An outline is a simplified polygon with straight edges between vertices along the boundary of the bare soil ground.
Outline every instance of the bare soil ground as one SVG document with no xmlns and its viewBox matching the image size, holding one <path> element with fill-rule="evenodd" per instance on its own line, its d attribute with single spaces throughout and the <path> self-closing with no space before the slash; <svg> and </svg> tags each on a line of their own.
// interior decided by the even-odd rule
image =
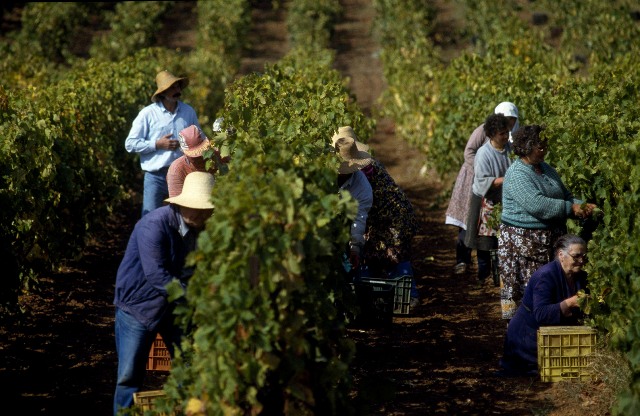
<svg viewBox="0 0 640 416">
<path fill-rule="evenodd" d="M 496 376 L 506 325 L 500 318 L 498 288 L 477 283 L 473 271 L 464 276 L 452 276 L 456 230 L 443 224 L 445 207 L 437 198 L 445 186 L 431 173 L 421 174 L 425 156 L 396 137 L 393 122 L 379 119 L 375 137 L 369 142 L 376 156 L 408 194 L 417 212 L 422 228 L 415 240 L 413 265 L 421 298 L 420 305 L 407 316 L 395 316 L 391 332 L 376 329 L 350 330 L 358 348 L 353 370 L 358 389 L 370 405 L 369 415 L 557 415 L 568 416 L 606 415 L 609 397 L 603 397 L 604 386 L 597 383 L 550 384 L 531 378 L 503 378 Z M 113 339 L 113 288 L 116 270 L 122 257 L 128 236 L 138 216 L 139 206 L 127 206 L 110 221 L 107 231 L 88 246 L 82 258 L 70 262 L 63 272 L 44 278 L 41 292 L 25 298 L 26 315 L 12 322 L 2 322 L 0 329 L 0 395 L 5 409 L 17 409 L 15 415 L 110 415 L 117 361 Z M 343 0 L 345 16 L 336 28 L 334 47 L 337 52 L 335 67 L 343 73 L 362 108 L 371 115 L 375 112 L 376 100 L 385 86 L 379 56 L 380 48 L 372 36 L 371 27 L 374 12 L 370 0 Z M 285 9 L 272 10 L 269 2 L 258 2 L 253 12 L 254 28 L 250 36 L 252 43 L 243 62 L 243 73 L 258 70 L 267 62 L 276 62 L 286 51 Z M 441 1 L 440 39 L 452 47 L 462 47 L 450 39 L 454 22 L 450 2 Z M 162 385 L 166 373 L 148 372 L 147 389 L 155 389 Z M 189 35 L 181 33 L 175 41 L 188 48 Z M 182 6 L 184 14 L 193 9 Z"/>
</svg>

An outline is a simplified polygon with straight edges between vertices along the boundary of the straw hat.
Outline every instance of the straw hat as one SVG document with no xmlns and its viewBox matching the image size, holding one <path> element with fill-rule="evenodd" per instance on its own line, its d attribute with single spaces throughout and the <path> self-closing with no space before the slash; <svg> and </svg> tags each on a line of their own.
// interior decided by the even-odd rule
<svg viewBox="0 0 640 416">
<path fill-rule="evenodd" d="M 348 174 L 353 173 L 371 164 L 373 160 L 370 154 L 365 151 L 370 147 L 357 141 L 357 137 L 351 127 L 346 126 L 339 128 L 337 133 L 332 138 L 332 142 L 335 149 L 338 154 L 343 161 L 338 170 L 339 174 Z"/>
<path fill-rule="evenodd" d="M 365 144 L 358 141 L 358 138 L 354 131 L 352 127 L 348 126 L 343 126 L 338 129 L 337 133 L 333 135 L 332 140 L 334 148 L 336 145 L 336 141 L 341 137 L 350 137 L 354 139 L 356 143 L 357 149 L 365 152 L 369 150 L 369 146 Z"/>
<path fill-rule="evenodd" d="M 202 156 L 203 152 L 210 148 L 210 141 L 198 127 L 194 125 L 192 125 L 180 131 L 178 135 L 180 146 L 184 154 L 190 157 L 197 157 Z"/>
<path fill-rule="evenodd" d="M 213 209 L 214 207 L 210 200 L 215 181 L 214 177 L 211 173 L 197 171 L 188 174 L 185 179 L 182 191 L 179 195 L 166 199 L 164 201 L 189 208 L 198 209 Z"/>
<path fill-rule="evenodd" d="M 156 75 L 156 80 L 157 88 L 156 92 L 152 95 L 151 100 L 153 102 L 158 102 L 159 98 L 158 96 L 171 87 L 174 83 L 179 82 L 181 83 L 181 88 L 183 89 L 187 87 L 189 83 L 188 77 L 179 78 L 170 73 L 169 71 L 163 70 Z"/>
</svg>

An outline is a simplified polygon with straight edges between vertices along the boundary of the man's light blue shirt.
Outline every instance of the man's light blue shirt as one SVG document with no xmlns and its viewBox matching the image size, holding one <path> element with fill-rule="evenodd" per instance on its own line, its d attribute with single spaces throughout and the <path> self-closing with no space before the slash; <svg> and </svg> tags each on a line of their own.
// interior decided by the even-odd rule
<svg viewBox="0 0 640 416">
<path fill-rule="evenodd" d="M 130 153 L 139 153 L 142 171 L 155 172 L 170 165 L 176 159 L 182 155 L 182 151 L 178 149 L 173 151 L 156 148 L 156 141 L 165 135 L 172 134 L 172 139 L 178 140 L 178 133 L 183 129 L 191 125 L 200 126 L 194 109 L 187 104 L 179 101 L 175 113 L 169 112 L 160 101 L 143 108 L 133 122 L 132 127 L 125 142 L 125 149 Z"/>
</svg>

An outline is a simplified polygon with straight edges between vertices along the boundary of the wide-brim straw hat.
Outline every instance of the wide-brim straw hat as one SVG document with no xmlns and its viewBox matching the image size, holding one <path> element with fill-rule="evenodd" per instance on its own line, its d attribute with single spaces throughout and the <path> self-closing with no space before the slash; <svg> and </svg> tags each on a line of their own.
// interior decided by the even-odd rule
<svg viewBox="0 0 640 416">
<path fill-rule="evenodd" d="M 178 137 L 181 149 L 186 156 L 193 157 L 197 157 L 202 156 L 203 152 L 210 148 L 210 141 L 198 127 L 194 125 L 192 125 L 179 132 Z"/>
<path fill-rule="evenodd" d="M 358 142 L 356 134 L 351 127 L 346 126 L 339 128 L 337 133 L 332 138 L 332 143 L 337 153 L 343 161 L 338 170 L 339 174 L 348 174 L 353 173 L 371 164 L 373 160 L 371 156 L 367 151 L 370 147 L 365 144 Z"/>
<path fill-rule="evenodd" d="M 214 176 L 210 173 L 197 171 L 188 174 L 185 179 L 182 191 L 179 195 L 166 199 L 164 201 L 181 206 L 196 209 L 213 209 L 214 205 L 211 201 L 211 196 L 215 181 Z"/>
<path fill-rule="evenodd" d="M 357 136 L 354 131 L 352 127 L 348 126 L 342 126 L 344 127 L 339 127 L 337 132 L 333 135 L 332 139 L 332 143 L 335 148 L 338 139 L 342 137 L 349 137 L 353 138 L 356 143 L 357 149 L 361 151 L 367 152 L 369 150 L 369 146 L 359 141 Z"/>
<path fill-rule="evenodd" d="M 157 88 L 156 92 L 152 95 L 151 100 L 153 102 L 158 102 L 159 98 L 158 96 L 171 87 L 174 83 L 179 82 L 181 83 L 181 88 L 184 89 L 188 86 L 189 82 L 188 78 L 184 77 L 180 78 L 175 76 L 168 71 L 167 70 L 163 70 L 156 75 L 156 80 Z"/>
</svg>

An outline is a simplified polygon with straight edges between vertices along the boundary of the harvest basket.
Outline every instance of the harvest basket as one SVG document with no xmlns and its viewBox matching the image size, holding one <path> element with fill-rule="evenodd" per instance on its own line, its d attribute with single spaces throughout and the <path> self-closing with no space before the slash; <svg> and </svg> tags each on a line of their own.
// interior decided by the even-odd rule
<svg viewBox="0 0 640 416">
<path fill-rule="evenodd" d="M 538 365 L 541 381 L 546 382 L 554 382 L 564 380 L 590 380 L 595 378 L 591 366 L 591 361 L 595 353 L 596 343 L 596 329 L 586 326 L 551 326 L 539 328 L 537 333 L 538 355 Z"/>
<path fill-rule="evenodd" d="M 164 371 L 169 371 L 171 368 L 171 360 L 169 352 L 160 334 L 158 334 L 151 347 L 146 368 L 147 370 Z"/>
<path fill-rule="evenodd" d="M 359 280 L 363 283 L 372 284 L 384 284 L 393 286 L 394 290 L 394 298 L 393 313 L 404 315 L 409 314 L 410 310 L 410 301 L 412 281 L 412 277 L 407 275 L 405 276 L 401 276 L 394 278 L 385 279 L 373 278 L 366 278 L 364 277 Z"/>
</svg>

